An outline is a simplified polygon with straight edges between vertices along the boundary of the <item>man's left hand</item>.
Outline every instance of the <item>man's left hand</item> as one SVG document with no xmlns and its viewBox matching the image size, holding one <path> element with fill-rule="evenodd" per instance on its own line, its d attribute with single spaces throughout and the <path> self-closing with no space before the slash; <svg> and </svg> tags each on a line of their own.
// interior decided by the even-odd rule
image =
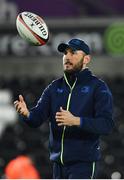
<svg viewBox="0 0 124 180">
<path fill-rule="evenodd" d="M 56 113 L 55 119 L 56 117 L 56 121 L 58 124 L 58 126 L 79 126 L 80 124 L 80 117 L 77 117 L 73 115 L 70 111 L 65 110 L 61 107 L 60 106 L 60 111 Z"/>
</svg>

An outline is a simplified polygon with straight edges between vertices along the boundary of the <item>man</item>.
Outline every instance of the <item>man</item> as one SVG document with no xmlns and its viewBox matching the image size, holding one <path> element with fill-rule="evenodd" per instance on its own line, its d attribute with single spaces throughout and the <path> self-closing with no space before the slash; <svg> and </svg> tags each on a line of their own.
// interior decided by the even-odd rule
<svg viewBox="0 0 124 180">
<path fill-rule="evenodd" d="M 67 44 L 61 43 L 58 47 L 58 51 L 64 54 L 63 57 L 63 61 L 64 75 L 63 77 L 52 82 L 44 91 L 36 106 L 29 111 L 22 95 L 19 95 L 19 100 L 15 101 L 15 105 L 17 112 L 18 112 L 25 117 L 24 120 L 29 126 L 36 127 L 40 126 L 45 120 L 49 118 L 50 126 L 50 160 L 53 161 L 53 178 L 70 179 L 84 179 L 95 178 L 95 167 L 96 163 L 100 158 L 100 154 L 99 139 L 100 135 L 108 134 L 111 130 L 114 124 L 112 117 L 112 97 L 111 93 L 106 84 L 91 73 L 87 66 L 91 59 L 90 54 L 90 50 L 87 44 L 83 41 L 79 39 L 71 39 Z"/>
</svg>

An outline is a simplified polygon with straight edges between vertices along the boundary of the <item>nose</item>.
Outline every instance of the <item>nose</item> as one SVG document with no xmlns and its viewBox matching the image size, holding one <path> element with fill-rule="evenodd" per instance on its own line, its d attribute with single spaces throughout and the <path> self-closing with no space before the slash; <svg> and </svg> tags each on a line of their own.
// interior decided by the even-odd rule
<svg viewBox="0 0 124 180">
<path fill-rule="evenodd" d="M 67 62 L 71 60 L 71 53 L 67 52 L 66 56 L 65 54 L 65 59 Z"/>
<path fill-rule="evenodd" d="M 72 53 L 70 51 L 66 51 L 66 53 L 64 55 L 63 60 L 64 64 L 69 63 L 71 63 L 72 59 Z"/>
<path fill-rule="evenodd" d="M 71 56 L 73 54 L 71 52 L 67 51 L 66 54 L 66 56 Z"/>
</svg>

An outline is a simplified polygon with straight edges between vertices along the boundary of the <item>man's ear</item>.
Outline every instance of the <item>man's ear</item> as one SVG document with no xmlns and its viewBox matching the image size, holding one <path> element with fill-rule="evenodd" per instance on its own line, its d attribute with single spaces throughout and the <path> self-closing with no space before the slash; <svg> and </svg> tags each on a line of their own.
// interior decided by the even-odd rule
<svg viewBox="0 0 124 180">
<path fill-rule="evenodd" d="M 83 64 L 84 62 L 84 64 L 88 64 L 90 62 L 91 58 L 91 56 L 89 55 L 85 55 L 84 58 Z"/>
</svg>

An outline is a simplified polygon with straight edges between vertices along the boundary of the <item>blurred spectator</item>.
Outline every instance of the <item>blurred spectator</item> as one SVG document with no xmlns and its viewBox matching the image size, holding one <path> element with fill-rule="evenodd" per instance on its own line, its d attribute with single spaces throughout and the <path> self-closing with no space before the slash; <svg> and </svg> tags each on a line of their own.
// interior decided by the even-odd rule
<svg viewBox="0 0 124 180">
<path fill-rule="evenodd" d="M 40 179 L 40 177 L 39 173 L 35 167 L 32 161 L 29 157 L 24 155 L 21 155 L 17 157 L 16 158 L 11 160 L 7 165 L 5 169 L 5 175 L 7 179 Z"/>
</svg>

